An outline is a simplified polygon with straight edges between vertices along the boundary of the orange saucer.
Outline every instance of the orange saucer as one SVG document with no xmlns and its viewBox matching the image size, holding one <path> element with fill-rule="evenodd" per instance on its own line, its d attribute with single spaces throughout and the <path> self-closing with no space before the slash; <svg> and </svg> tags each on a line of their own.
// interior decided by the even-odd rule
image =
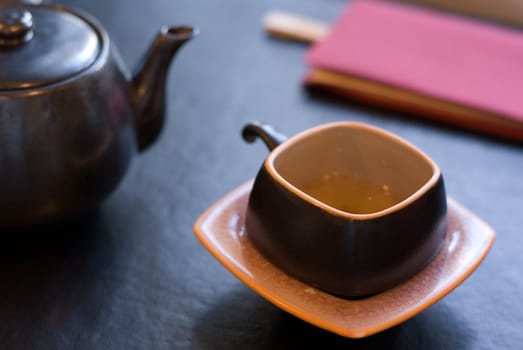
<svg viewBox="0 0 523 350">
<path fill-rule="evenodd" d="M 324 329 L 349 338 L 360 338 L 374 334 L 394 326 L 420 313 L 442 298 L 466 279 L 481 263 L 495 240 L 495 232 L 490 226 L 452 199 L 448 198 L 448 228 L 445 244 L 438 256 L 422 271 L 407 281 L 382 293 L 362 299 L 350 300 L 337 297 L 307 285 L 284 273 L 264 258 L 251 244 L 245 233 L 244 218 L 252 181 L 249 181 L 225 196 L 208 209 L 194 224 L 194 231 L 200 241 L 211 254 L 239 279 L 259 294 L 278 307 L 305 321 Z"/>
</svg>

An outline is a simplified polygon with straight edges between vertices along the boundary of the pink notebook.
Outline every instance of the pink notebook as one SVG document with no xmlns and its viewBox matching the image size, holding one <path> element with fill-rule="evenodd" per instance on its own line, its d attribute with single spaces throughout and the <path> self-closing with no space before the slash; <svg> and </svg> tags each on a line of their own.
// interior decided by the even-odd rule
<svg viewBox="0 0 523 350">
<path fill-rule="evenodd" d="M 523 33 L 425 9 L 387 2 L 368 0 L 353 0 L 325 39 L 312 46 L 307 56 L 307 62 L 313 68 L 306 80 L 307 85 L 326 89 L 354 98 L 450 123 L 471 129 L 517 140 L 523 140 Z"/>
</svg>

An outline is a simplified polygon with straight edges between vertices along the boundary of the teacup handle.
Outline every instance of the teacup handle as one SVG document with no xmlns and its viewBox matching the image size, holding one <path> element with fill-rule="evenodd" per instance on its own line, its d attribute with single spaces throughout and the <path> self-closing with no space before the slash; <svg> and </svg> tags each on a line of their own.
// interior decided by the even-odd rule
<svg viewBox="0 0 523 350">
<path fill-rule="evenodd" d="M 287 140 L 288 137 L 278 131 L 273 127 L 271 125 L 259 122 L 256 121 L 248 124 L 243 128 L 242 132 L 242 136 L 244 140 L 250 143 L 254 142 L 257 138 L 261 138 L 268 148 L 270 152 L 280 144 Z"/>
</svg>

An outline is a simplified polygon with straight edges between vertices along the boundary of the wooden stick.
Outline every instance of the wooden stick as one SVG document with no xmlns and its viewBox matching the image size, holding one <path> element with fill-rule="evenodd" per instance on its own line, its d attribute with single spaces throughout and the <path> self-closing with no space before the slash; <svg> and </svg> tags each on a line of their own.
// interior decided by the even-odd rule
<svg viewBox="0 0 523 350">
<path fill-rule="evenodd" d="M 280 11 L 272 11 L 267 14 L 264 19 L 264 28 L 269 35 L 282 39 L 298 41 L 308 43 L 312 43 L 325 38 L 329 31 L 329 26 L 326 24 L 316 20 L 309 18 L 293 14 Z"/>
</svg>

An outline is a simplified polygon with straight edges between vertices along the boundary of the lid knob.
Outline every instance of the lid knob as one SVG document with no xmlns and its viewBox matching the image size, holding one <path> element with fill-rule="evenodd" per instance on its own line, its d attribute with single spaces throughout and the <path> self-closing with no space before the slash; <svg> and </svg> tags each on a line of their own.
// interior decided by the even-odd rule
<svg viewBox="0 0 523 350">
<path fill-rule="evenodd" d="M 28 11 L 22 9 L 13 8 L 0 11 L 0 47 L 11 46 L 15 46 L 31 40 L 33 36 L 34 23 L 32 14 Z"/>
</svg>

